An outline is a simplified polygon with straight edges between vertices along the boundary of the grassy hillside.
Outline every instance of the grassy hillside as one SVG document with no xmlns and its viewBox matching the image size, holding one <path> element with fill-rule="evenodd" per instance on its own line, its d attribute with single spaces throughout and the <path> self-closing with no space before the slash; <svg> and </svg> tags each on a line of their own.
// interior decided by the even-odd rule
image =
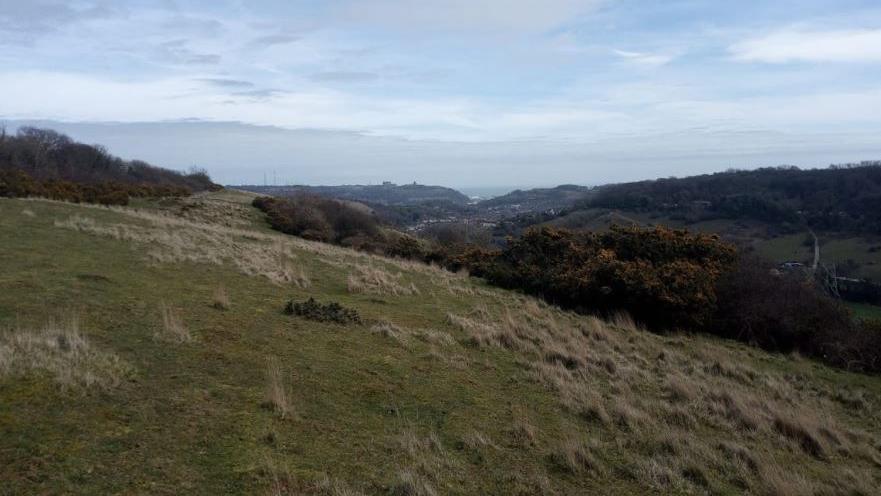
<svg viewBox="0 0 881 496">
<path fill-rule="evenodd" d="M 840 372 L 800 358 L 775 355 L 705 337 L 659 336 L 640 330 L 624 317 L 608 322 L 563 312 L 531 299 L 486 286 L 477 280 L 417 264 L 389 260 L 270 232 L 246 195 L 227 191 L 178 200 L 138 201 L 137 208 L 106 208 L 33 200 L 0 200 L 0 367 L 0 494 L 397 494 L 404 495 L 467 494 L 878 494 L 881 484 L 881 378 Z M 287 302 L 311 297 L 359 311 L 362 323 L 339 325 L 283 314 Z"/>
</svg>

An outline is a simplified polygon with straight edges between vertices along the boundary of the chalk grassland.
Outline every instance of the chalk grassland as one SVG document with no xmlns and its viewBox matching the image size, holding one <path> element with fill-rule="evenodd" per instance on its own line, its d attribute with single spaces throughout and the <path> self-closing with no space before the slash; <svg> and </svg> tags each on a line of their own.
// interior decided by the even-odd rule
<svg viewBox="0 0 881 496">
<path fill-rule="evenodd" d="M 174 202 L 143 202 L 135 208 L 109 209 L 40 201 L 0 200 L 0 454 L 0 494 L 61 493 L 419 495 L 466 494 L 878 494 L 881 479 L 881 379 L 833 370 L 797 357 L 780 356 L 705 337 L 652 335 L 622 316 L 608 322 L 564 312 L 529 298 L 487 287 L 479 281 L 423 265 L 378 257 L 271 233 L 247 203 L 249 196 L 228 191 Z M 342 326 L 283 315 L 286 302 L 310 297 L 358 310 L 364 323 Z"/>
</svg>

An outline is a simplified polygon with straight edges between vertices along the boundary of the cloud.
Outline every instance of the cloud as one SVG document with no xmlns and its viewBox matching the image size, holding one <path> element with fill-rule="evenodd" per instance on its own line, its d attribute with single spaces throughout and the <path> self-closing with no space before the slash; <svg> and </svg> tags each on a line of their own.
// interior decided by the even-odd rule
<svg viewBox="0 0 881 496">
<path fill-rule="evenodd" d="M 300 36 L 285 34 L 275 34 L 271 35 L 261 36 L 249 41 L 249 46 L 257 48 L 265 48 L 278 45 L 282 45 L 291 43 L 301 40 Z"/>
<path fill-rule="evenodd" d="M 736 60 L 751 62 L 778 63 L 797 62 L 852 62 L 875 63 L 881 62 L 881 29 L 849 29 L 821 31 L 798 28 L 786 28 L 734 44 L 729 49 Z"/>
<path fill-rule="evenodd" d="M 11 0 L 0 0 L 0 42 L 27 43 L 31 42 L 38 37 L 57 30 L 63 27 L 76 22 L 110 17 L 117 12 L 108 2 L 89 2 L 72 5 L 68 2 L 64 2 L 53 0 L 31 0 L 27 1 Z"/>
<path fill-rule="evenodd" d="M 602 0 L 436 0 L 429 2 L 418 0 L 361 0 L 351 2 L 341 10 L 342 16 L 351 20 L 403 28 L 409 30 L 431 29 L 461 31 L 508 31 L 539 32 L 551 29 L 593 11 L 601 4 Z"/>
<path fill-rule="evenodd" d="M 377 80 L 379 75 L 370 72 L 348 71 L 329 71 L 312 74 L 309 79 L 318 82 L 339 82 L 343 83 L 366 82 Z"/>
<path fill-rule="evenodd" d="M 262 102 L 283 96 L 286 92 L 276 89 L 267 88 L 265 89 L 259 89 L 244 91 L 237 91 L 231 95 L 240 99 L 244 99 L 245 103 L 250 102 Z M 232 100 L 228 102 L 234 104 L 242 103 L 241 100 Z"/>
<path fill-rule="evenodd" d="M 671 62 L 675 57 L 671 55 L 656 54 L 619 50 L 615 49 L 613 53 L 631 62 L 641 65 L 652 67 L 656 67 L 665 65 Z"/>
<path fill-rule="evenodd" d="M 196 52 L 188 47 L 188 41 L 183 39 L 178 39 L 162 43 L 157 46 L 157 51 L 160 56 L 160 60 L 177 65 L 215 65 L 220 63 L 221 57 L 217 54 Z"/>
<path fill-rule="evenodd" d="M 222 78 L 201 78 L 196 80 L 219 88 L 237 89 L 250 88 L 254 87 L 254 84 L 248 81 Z"/>
</svg>

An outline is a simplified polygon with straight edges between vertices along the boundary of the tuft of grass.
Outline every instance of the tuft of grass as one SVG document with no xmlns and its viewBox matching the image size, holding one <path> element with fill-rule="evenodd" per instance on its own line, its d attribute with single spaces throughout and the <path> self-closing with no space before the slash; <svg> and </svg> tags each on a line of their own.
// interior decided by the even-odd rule
<svg viewBox="0 0 881 496">
<path fill-rule="evenodd" d="M 685 377 L 683 376 L 674 376 L 668 379 L 667 386 L 671 399 L 678 402 L 689 402 L 695 400 L 698 396 L 700 392 L 699 388 Z"/>
<path fill-rule="evenodd" d="M 585 472 L 599 472 L 603 470 L 603 466 L 594 453 L 594 448 L 587 442 L 583 440 L 573 439 L 566 439 L 559 448 L 550 455 L 551 463 L 556 467 L 567 472 L 574 474 L 581 474 Z"/>
<path fill-rule="evenodd" d="M 50 320 L 47 324 L 38 329 L 19 329 L 0 331 L 0 378 L 5 376 L 18 377 L 34 376 L 45 373 L 64 388 L 75 387 L 89 388 L 94 387 L 106 389 L 117 386 L 125 376 L 131 372 L 131 368 L 113 353 L 96 348 L 80 331 L 79 320 L 73 316 L 63 321 Z"/>
<path fill-rule="evenodd" d="M 394 483 L 391 487 L 390 493 L 395 496 L 436 496 L 439 494 L 427 478 L 417 472 L 416 470 L 408 468 L 400 471 Z"/>
<path fill-rule="evenodd" d="M 811 496 L 818 493 L 818 489 L 817 485 L 799 474 L 780 467 L 772 462 L 768 462 L 768 464 L 763 466 L 760 472 L 760 491 L 768 496 Z"/>
<path fill-rule="evenodd" d="M 775 416 L 773 423 L 774 429 L 783 436 L 797 443 L 804 452 L 816 458 L 824 458 L 826 453 L 822 443 L 812 427 L 808 425 L 804 418 L 794 417 L 785 417 L 779 414 Z"/>
<path fill-rule="evenodd" d="M 162 302 L 160 305 L 160 313 L 162 325 L 161 331 L 153 335 L 160 339 L 164 339 L 174 341 L 180 343 L 187 343 L 193 341 L 193 336 L 184 324 L 179 311 Z"/>
<path fill-rule="evenodd" d="M 355 272 L 350 274 L 347 279 L 347 288 L 350 293 L 357 293 L 381 295 L 396 296 L 410 296 L 420 294 L 420 290 L 416 287 L 414 283 L 406 284 L 401 282 L 402 277 L 401 273 L 394 274 L 376 265 L 370 265 L 358 264 L 354 266 Z"/>
<path fill-rule="evenodd" d="M 537 439 L 537 435 L 536 428 L 525 418 L 521 416 L 516 416 L 508 430 L 508 433 L 514 446 L 524 449 L 527 449 L 535 446 Z"/>
<path fill-rule="evenodd" d="M 263 406 L 274 411 L 283 419 L 288 419 L 292 417 L 294 413 L 294 409 L 289 397 L 289 393 L 284 380 L 282 368 L 278 360 L 275 357 L 268 359 L 266 372 L 267 382 L 266 395 Z"/>
<path fill-rule="evenodd" d="M 229 310 L 231 306 L 231 302 L 225 287 L 221 285 L 217 287 L 214 291 L 212 298 L 212 307 L 219 310 Z"/>
</svg>

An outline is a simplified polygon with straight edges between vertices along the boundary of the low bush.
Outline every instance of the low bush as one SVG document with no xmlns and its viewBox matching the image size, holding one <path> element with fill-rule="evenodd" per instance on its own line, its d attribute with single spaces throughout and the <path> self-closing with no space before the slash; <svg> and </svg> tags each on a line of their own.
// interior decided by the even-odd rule
<svg viewBox="0 0 881 496">
<path fill-rule="evenodd" d="M 364 250 L 372 251 L 385 246 L 386 241 L 379 227 L 378 221 L 370 214 L 344 202 L 302 194 L 289 198 L 259 197 L 254 199 L 252 204 L 267 214 L 267 219 L 273 229 L 312 240 L 337 244 Z"/>
<path fill-rule="evenodd" d="M 714 236 L 660 228 L 648 230 L 629 227 L 614 227 L 606 233 L 583 233 L 544 227 L 528 231 L 520 238 L 509 242 L 506 248 L 497 254 L 475 250 L 461 253 L 451 260 L 466 266 L 471 273 L 481 275 L 494 284 L 542 296 L 552 303 L 582 311 L 610 314 L 626 310 L 639 321 L 654 329 L 696 329 L 709 323 L 716 304 L 714 285 L 723 270 L 735 256 L 735 249 Z"/>
<path fill-rule="evenodd" d="M 355 310 L 344 307 L 338 303 L 332 302 L 325 304 L 320 303 L 310 297 L 309 299 L 303 302 L 296 302 L 292 300 L 288 302 L 285 308 L 284 313 L 288 315 L 295 315 L 310 320 L 322 322 L 331 322 L 345 325 L 355 323 L 362 323 L 359 313 Z"/>
<path fill-rule="evenodd" d="M 38 180 L 19 170 L 9 169 L 0 169 L 0 197 L 39 197 L 76 203 L 92 203 L 106 205 L 127 205 L 131 197 L 148 198 L 173 197 L 188 196 L 193 192 L 185 187 L 166 185 L 130 184 L 115 182 L 105 182 L 93 184 L 82 184 L 69 181 L 53 179 L 49 180 Z"/>
<path fill-rule="evenodd" d="M 754 256 L 744 255 L 721 277 L 717 288 L 718 306 L 713 325 L 706 330 L 721 336 L 751 343 L 769 350 L 786 352 L 795 351 L 850 370 L 881 371 L 881 324 L 864 321 L 854 321 L 849 311 L 841 302 L 826 295 L 815 281 L 806 274 L 797 272 L 779 273 L 768 263 Z"/>
</svg>

